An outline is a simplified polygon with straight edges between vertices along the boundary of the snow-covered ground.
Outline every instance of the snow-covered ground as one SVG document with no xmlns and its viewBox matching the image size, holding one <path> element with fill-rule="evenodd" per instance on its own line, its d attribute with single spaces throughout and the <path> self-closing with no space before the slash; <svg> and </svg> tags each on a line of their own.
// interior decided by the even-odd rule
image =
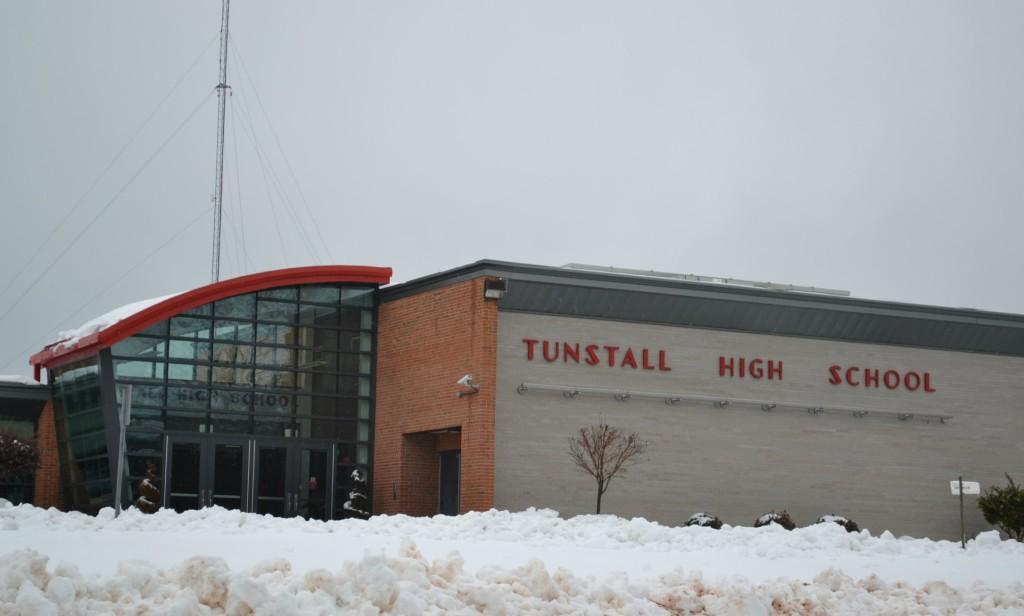
<svg viewBox="0 0 1024 616">
<path fill-rule="evenodd" d="M 823 524 L 788 532 L 778 527 L 671 528 L 641 519 L 628 520 L 611 516 L 582 516 L 566 520 L 547 510 L 512 513 L 496 511 L 435 518 L 389 516 L 325 523 L 257 516 L 215 508 L 181 514 L 166 511 L 147 516 L 131 509 L 116 520 L 108 509 L 95 517 L 0 503 L 0 614 L 114 613 L 399 614 L 446 613 L 469 614 L 746 614 L 991 613 L 1024 614 L 1024 544 L 1000 540 L 996 532 L 982 533 L 963 550 L 958 543 L 846 532 L 836 524 Z"/>
</svg>

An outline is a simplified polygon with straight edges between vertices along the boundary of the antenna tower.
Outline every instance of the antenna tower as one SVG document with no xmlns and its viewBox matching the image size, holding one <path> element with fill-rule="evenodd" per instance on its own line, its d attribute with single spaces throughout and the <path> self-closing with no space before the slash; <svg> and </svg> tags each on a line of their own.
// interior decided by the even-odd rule
<svg viewBox="0 0 1024 616">
<path fill-rule="evenodd" d="M 218 126 L 216 160 L 216 174 L 214 198 L 214 218 L 211 274 L 212 282 L 218 282 L 220 274 L 221 230 L 222 222 L 223 182 L 225 132 L 226 100 L 231 86 L 227 84 L 229 0 L 223 0 L 222 7 L 222 24 L 220 34 L 219 82 L 216 87 L 218 92 Z"/>
</svg>

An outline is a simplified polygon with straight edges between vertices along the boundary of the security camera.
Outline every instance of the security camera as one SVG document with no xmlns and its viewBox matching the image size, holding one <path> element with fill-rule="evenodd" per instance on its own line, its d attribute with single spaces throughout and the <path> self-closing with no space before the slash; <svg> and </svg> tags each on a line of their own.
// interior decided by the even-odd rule
<svg viewBox="0 0 1024 616">
<path fill-rule="evenodd" d="M 466 374 L 458 380 L 457 384 L 462 387 L 468 388 L 471 391 L 459 391 L 456 395 L 460 398 L 466 396 L 475 394 L 479 392 L 480 386 L 472 381 L 472 374 Z"/>
</svg>

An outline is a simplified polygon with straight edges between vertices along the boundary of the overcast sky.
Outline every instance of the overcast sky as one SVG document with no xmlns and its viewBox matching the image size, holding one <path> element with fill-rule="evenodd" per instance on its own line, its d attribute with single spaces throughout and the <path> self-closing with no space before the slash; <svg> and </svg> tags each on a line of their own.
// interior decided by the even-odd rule
<svg viewBox="0 0 1024 616">
<path fill-rule="evenodd" d="M 331 2 L 235 2 L 232 8 L 223 269 L 222 277 L 300 264 L 337 263 L 392 266 L 398 282 L 487 257 L 550 265 L 578 262 L 846 288 L 855 296 L 1023 313 L 1024 150 L 1024 2 L 570 2 Z M 209 282 L 216 120 L 217 44 L 221 2 L 56 1 L 4 3 L 0 25 L 0 202 L 4 232 L 0 250 L 0 362 L 0 373 L 28 373 L 27 357 L 64 330 L 123 303 L 191 288 Z"/>
</svg>

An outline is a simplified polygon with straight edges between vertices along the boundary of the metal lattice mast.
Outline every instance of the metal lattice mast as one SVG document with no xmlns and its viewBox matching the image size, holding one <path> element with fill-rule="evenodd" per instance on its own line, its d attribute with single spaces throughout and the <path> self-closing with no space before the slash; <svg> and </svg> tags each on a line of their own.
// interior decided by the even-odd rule
<svg viewBox="0 0 1024 616">
<path fill-rule="evenodd" d="M 213 244 L 211 274 L 212 282 L 218 282 L 220 273 L 220 262 L 223 192 L 223 177 L 225 134 L 226 104 L 229 88 L 227 81 L 229 0 L 223 0 L 222 13 L 222 24 L 220 34 L 220 55 L 218 93 L 218 126 L 216 160 L 216 174 L 214 198 L 214 213 Z"/>
</svg>

